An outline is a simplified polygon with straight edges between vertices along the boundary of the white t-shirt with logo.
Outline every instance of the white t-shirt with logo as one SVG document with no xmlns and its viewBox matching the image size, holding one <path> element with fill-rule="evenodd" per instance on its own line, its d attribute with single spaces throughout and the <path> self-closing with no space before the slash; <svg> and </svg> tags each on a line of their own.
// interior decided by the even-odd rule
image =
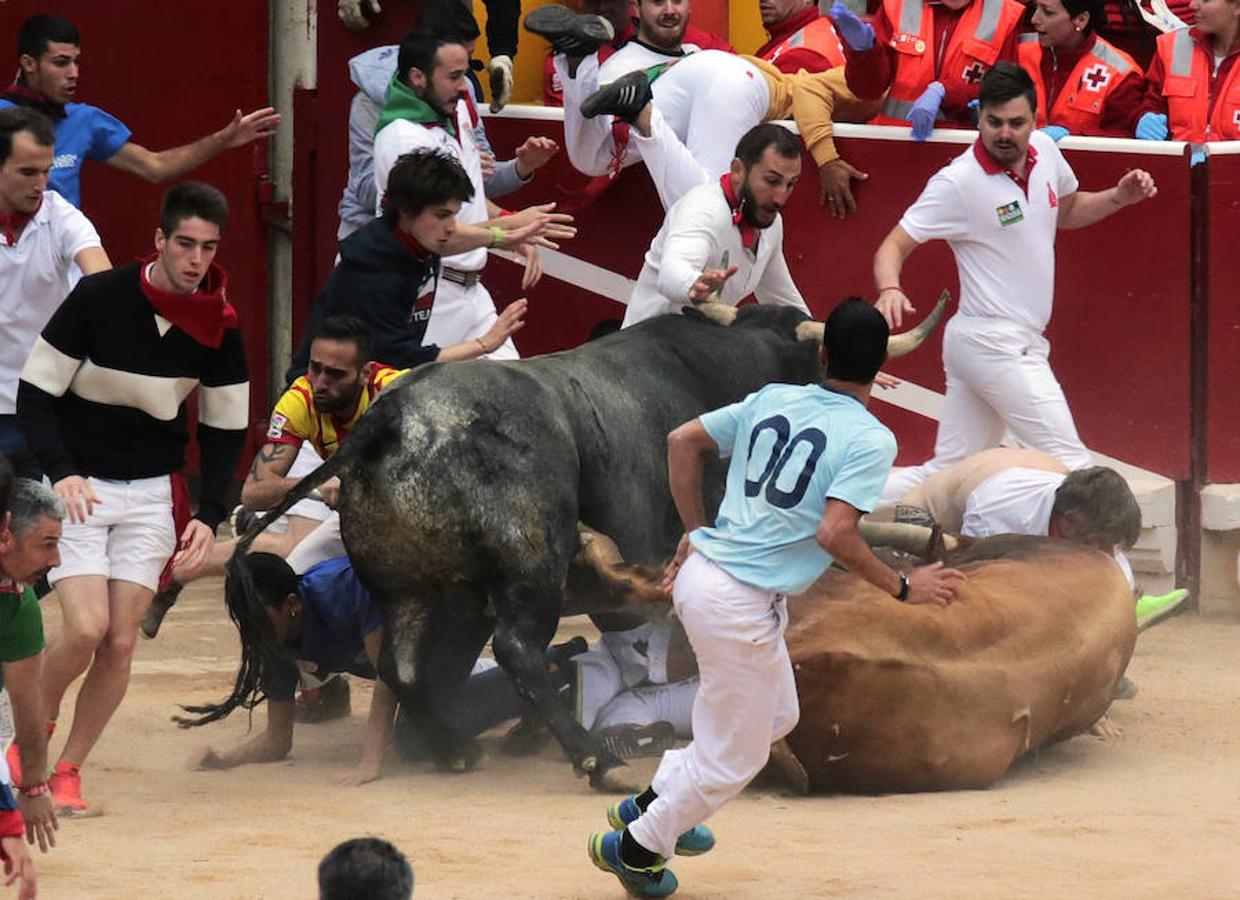
<svg viewBox="0 0 1240 900">
<path fill-rule="evenodd" d="M 1027 170 L 1027 191 L 996 164 L 978 142 L 933 176 L 915 203 L 905 213 L 899 225 L 918 243 L 939 239 L 947 241 L 955 254 L 961 287 L 959 310 L 961 315 L 1002 319 L 1042 332 L 1050 320 L 1054 290 L 1055 258 L 1054 248 L 1060 199 L 1077 191 L 1078 180 L 1052 139 L 1035 130 L 1030 139 L 1030 164 Z"/>
<path fill-rule="evenodd" d="M 4 234 L 0 231 L 0 347 L 4 348 L 0 356 L 0 414 L 13 414 L 16 410 L 16 394 L 21 371 L 37 337 L 76 283 L 74 260 L 78 253 L 89 248 L 103 246 L 98 233 L 87 217 L 55 191 L 44 191 L 42 205 L 20 233 L 15 246 L 9 246 Z"/>
</svg>

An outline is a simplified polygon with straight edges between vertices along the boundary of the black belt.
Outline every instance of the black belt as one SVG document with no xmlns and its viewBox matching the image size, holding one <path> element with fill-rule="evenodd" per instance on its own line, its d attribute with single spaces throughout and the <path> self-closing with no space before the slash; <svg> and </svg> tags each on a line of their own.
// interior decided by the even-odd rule
<svg viewBox="0 0 1240 900">
<path fill-rule="evenodd" d="M 465 271 L 443 266 L 440 273 L 441 277 L 448 281 L 464 286 L 466 288 L 471 288 L 477 285 L 480 279 L 480 273 L 476 271 Z"/>
</svg>

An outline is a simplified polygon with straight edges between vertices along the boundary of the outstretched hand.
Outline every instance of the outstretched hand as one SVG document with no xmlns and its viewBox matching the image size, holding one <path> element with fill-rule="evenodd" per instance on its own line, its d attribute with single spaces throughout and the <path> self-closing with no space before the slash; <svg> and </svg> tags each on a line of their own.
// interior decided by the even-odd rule
<svg viewBox="0 0 1240 900">
<path fill-rule="evenodd" d="M 833 217 L 843 219 L 849 214 L 857 212 L 857 206 L 852 193 L 851 184 L 853 180 L 863 181 L 869 178 L 868 174 L 857 169 L 842 158 L 838 158 L 820 167 L 820 203 L 827 208 Z"/>
<path fill-rule="evenodd" d="M 1147 199 L 1151 199 L 1157 195 L 1157 188 L 1153 178 L 1149 173 L 1141 169 L 1134 169 L 1127 172 L 1117 183 L 1115 191 L 1115 202 L 1124 207 Z"/>
<path fill-rule="evenodd" d="M 244 115 L 237 109 L 231 122 L 221 130 L 218 134 L 225 147 L 230 149 L 242 146 L 255 140 L 269 138 L 274 135 L 282 117 L 272 107 L 266 107 Z"/>
<path fill-rule="evenodd" d="M 738 265 L 732 265 L 724 269 L 705 269 L 689 289 L 689 300 L 695 304 L 707 302 L 722 289 L 723 285 L 738 271 Z"/>
</svg>

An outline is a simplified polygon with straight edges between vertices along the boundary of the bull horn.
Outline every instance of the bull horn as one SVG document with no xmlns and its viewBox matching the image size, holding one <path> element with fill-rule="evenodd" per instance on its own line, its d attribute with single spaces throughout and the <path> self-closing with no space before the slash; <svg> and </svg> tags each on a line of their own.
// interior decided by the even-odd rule
<svg viewBox="0 0 1240 900">
<path fill-rule="evenodd" d="M 950 295 L 949 290 L 944 290 L 932 311 L 914 328 L 909 331 L 890 336 L 888 340 L 887 350 L 889 358 L 894 358 L 908 354 L 921 345 L 935 329 L 944 314 Z"/>
<path fill-rule="evenodd" d="M 914 328 L 907 332 L 889 336 L 887 347 L 888 357 L 893 358 L 908 354 L 926 340 L 937 326 L 943 315 L 950 297 L 950 291 L 944 290 L 934 308 L 928 316 Z M 795 334 L 798 340 L 811 340 L 817 343 L 822 343 L 826 324 L 812 319 L 798 324 Z"/>
<path fill-rule="evenodd" d="M 709 319 L 723 326 L 730 326 L 736 318 L 738 310 L 735 306 L 721 303 L 708 301 L 697 305 L 695 308 Z"/>
<path fill-rule="evenodd" d="M 919 557 L 926 557 L 934 536 L 934 529 L 923 526 L 904 523 L 876 522 L 866 520 L 859 523 L 859 530 L 866 543 L 872 547 L 880 546 L 889 547 Z M 954 535 L 942 534 L 943 548 L 949 552 L 956 551 L 959 541 Z"/>
</svg>

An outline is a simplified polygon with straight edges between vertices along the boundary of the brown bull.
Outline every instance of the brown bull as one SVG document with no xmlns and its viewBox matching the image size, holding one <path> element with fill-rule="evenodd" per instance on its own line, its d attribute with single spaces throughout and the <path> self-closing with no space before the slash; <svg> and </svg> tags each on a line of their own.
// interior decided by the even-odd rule
<svg viewBox="0 0 1240 900">
<path fill-rule="evenodd" d="M 1106 712 L 1137 638 L 1132 594 L 1118 567 L 1104 554 L 1055 539 L 1009 535 L 979 541 L 947 560 L 968 574 L 954 604 L 946 608 L 903 605 L 857 577 L 833 568 L 803 596 L 792 598 L 787 639 L 797 679 L 802 719 L 786 740 L 810 791 L 898 792 L 988 787 L 1026 752 L 1087 730 Z"/>
</svg>

